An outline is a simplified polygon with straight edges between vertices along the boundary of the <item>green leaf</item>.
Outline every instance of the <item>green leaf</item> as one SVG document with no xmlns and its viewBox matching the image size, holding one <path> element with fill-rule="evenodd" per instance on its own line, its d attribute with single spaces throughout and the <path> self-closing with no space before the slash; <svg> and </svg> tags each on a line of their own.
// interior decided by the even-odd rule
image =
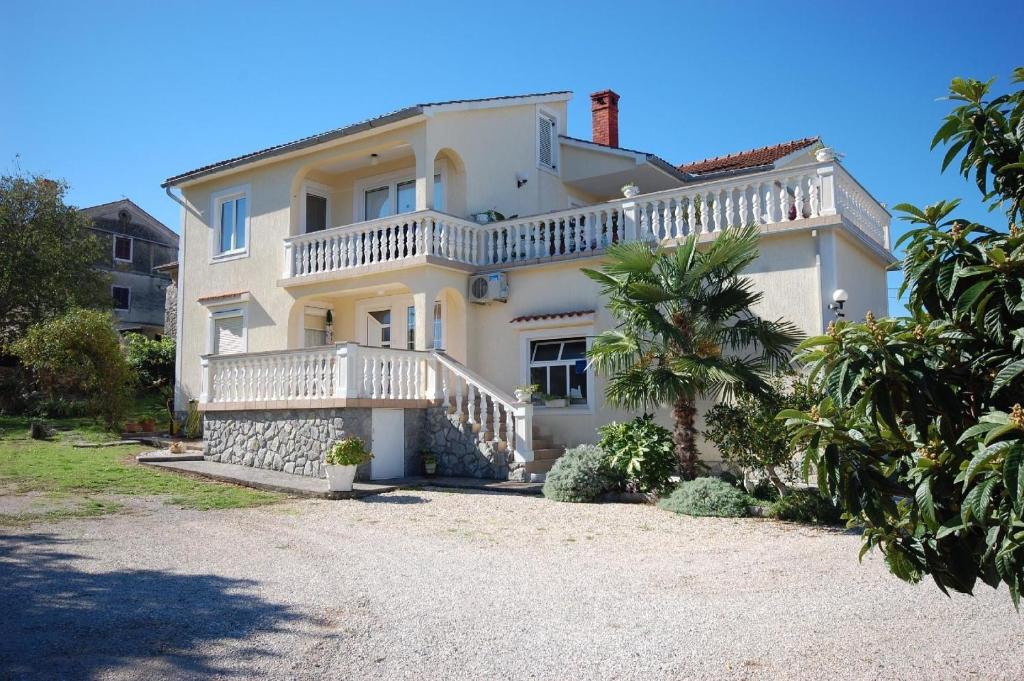
<svg viewBox="0 0 1024 681">
<path fill-rule="evenodd" d="M 979 451 L 969 463 L 965 473 L 965 482 L 970 483 L 972 479 L 976 476 L 980 468 L 984 467 L 1004 450 L 1015 445 L 1013 442 L 1003 441 L 991 445 Z"/>
<path fill-rule="evenodd" d="M 915 498 L 922 516 L 929 525 L 933 526 L 937 524 L 931 486 L 931 478 L 925 477 L 915 490 Z"/>
<path fill-rule="evenodd" d="M 999 371 L 994 380 L 993 385 L 993 394 L 997 393 L 1005 387 L 1011 384 L 1013 380 L 1024 372 L 1024 359 L 1020 359 L 1005 366 Z"/>
<path fill-rule="evenodd" d="M 991 477 L 980 482 L 968 492 L 964 499 L 961 511 L 961 516 L 964 524 L 970 523 L 973 518 L 979 521 L 984 521 L 990 502 L 992 491 L 997 481 L 997 478 Z"/>
</svg>

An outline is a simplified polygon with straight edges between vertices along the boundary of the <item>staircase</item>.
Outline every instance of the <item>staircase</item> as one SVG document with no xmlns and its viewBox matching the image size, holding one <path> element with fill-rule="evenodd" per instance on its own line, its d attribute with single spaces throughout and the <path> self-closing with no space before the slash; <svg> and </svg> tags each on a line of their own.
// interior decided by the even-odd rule
<svg viewBox="0 0 1024 681">
<path fill-rule="evenodd" d="M 541 481 L 554 464 L 565 452 L 565 447 L 554 444 L 550 435 L 544 434 L 537 425 L 532 424 L 534 460 L 526 463 L 525 468 L 528 475 L 540 475 Z"/>
</svg>

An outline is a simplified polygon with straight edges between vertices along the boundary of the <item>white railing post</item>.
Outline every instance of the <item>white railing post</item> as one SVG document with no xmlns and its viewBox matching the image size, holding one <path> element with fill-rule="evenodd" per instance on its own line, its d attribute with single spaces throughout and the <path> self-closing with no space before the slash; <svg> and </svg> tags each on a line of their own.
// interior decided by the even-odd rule
<svg viewBox="0 0 1024 681">
<path fill-rule="evenodd" d="M 528 462 L 534 460 L 532 444 L 532 425 L 533 405 L 528 403 L 516 403 L 513 408 L 515 423 L 514 460 L 518 462 Z"/>
<path fill-rule="evenodd" d="M 211 397 L 210 392 L 212 384 L 211 369 L 209 359 L 205 357 L 201 358 L 202 380 L 200 399 L 200 403 L 208 403 Z"/>
<path fill-rule="evenodd" d="M 286 241 L 284 251 L 284 259 L 283 276 L 286 278 L 291 277 L 295 275 L 294 266 L 294 245 L 291 243 Z"/>
<path fill-rule="evenodd" d="M 443 400 L 444 396 L 443 392 L 442 367 L 440 360 L 435 355 L 429 363 L 430 368 L 427 378 L 426 393 L 427 399 L 436 401 Z"/>
<path fill-rule="evenodd" d="M 820 185 L 819 199 L 820 203 L 820 215 L 835 215 L 837 212 L 835 182 L 835 168 L 831 165 L 820 167 L 816 171 Z"/>
<path fill-rule="evenodd" d="M 358 366 L 358 345 L 350 342 L 336 344 L 335 349 L 334 381 L 333 392 L 335 398 L 357 398 L 360 385 Z"/>
<path fill-rule="evenodd" d="M 622 231 L 623 229 L 623 242 L 631 242 L 637 240 L 638 227 L 637 223 L 638 205 L 635 201 L 624 202 L 621 207 L 623 220 Z"/>
</svg>

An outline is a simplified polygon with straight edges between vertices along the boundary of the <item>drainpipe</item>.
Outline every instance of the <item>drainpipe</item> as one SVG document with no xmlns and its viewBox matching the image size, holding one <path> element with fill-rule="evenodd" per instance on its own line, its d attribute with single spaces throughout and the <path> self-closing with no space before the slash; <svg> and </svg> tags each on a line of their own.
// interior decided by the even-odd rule
<svg viewBox="0 0 1024 681">
<path fill-rule="evenodd" d="M 185 271 L 183 254 L 186 246 L 186 232 L 183 219 L 179 238 L 178 259 L 178 278 L 176 308 L 175 359 L 174 408 L 176 413 L 186 411 L 187 396 L 183 394 L 181 377 L 182 353 L 183 307 L 185 283 Z M 202 217 L 182 199 L 174 194 L 169 186 L 165 186 L 165 193 L 185 210 L 200 218 Z"/>
</svg>

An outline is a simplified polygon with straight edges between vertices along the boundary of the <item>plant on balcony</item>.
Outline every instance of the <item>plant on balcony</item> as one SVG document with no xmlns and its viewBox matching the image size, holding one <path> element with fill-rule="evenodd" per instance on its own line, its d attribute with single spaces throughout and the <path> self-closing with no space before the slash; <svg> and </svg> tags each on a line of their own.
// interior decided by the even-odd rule
<svg viewBox="0 0 1024 681">
<path fill-rule="evenodd" d="M 816 469 L 819 489 L 834 499 L 851 521 L 863 525 L 863 553 L 878 547 L 891 573 L 911 583 L 930 576 L 942 591 L 972 592 L 979 580 L 993 587 L 1005 584 L 1016 607 L 1024 581 L 1024 282 L 1024 231 L 1013 223 L 1004 231 L 950 217 L 959 201 L 941 201 L 923 209 L 908 205 L 897 206 L 914 226 L 905 236 L 904 283 L 899 294 L 908 294 L 909 318 L 875 319 L 870 313 L 863 323 L 837 322 L 825 335 L 805 341 L 799 354 L 827 395 L 809 410 L 781 412 L 796 439 L 805 446 L 804 474 Z M 974 176 L 986 202 L 1006 210 L 1009 222 L 1021 217 L 1024 189 L 1024 89 L 986 102 L 991 83 L 954 79 L 950 99 L 961 102 L 946 119 L 934 140 L 951 144 L 942 163 L 945 168 L 962 153 L 961 175 Z M 1014 82 L 1024 83 L 1024 69 L 1016 70 Z"/>
<path fill-rule="evenodd" d="M 540 384 L 530 384 L 528 385 L 520 385 L 515 387 L 514 391 L 514 395 L 518 402 L 530 402 L 533 396 L 540 392 Z"/>
<path fill-rule="evenodd" d="M 705 248 L 697 249 L 697 235 L 690 235 L 673 252 L 641 241 L 614 245 L 608 250 L 608 262 L 599 270 L 583 269 L 586 275 L 600 284 L 618 328 L 599 333 L 587 355 L 597 371 L 609 376 L 604 396 L 610 404 L 628 409 L 651 411 L 663 405 L 672 406 L 674 423 L 673 438 L 682 476 L 686 479 L 697 477 L 699 456 L 696 441 L 696 400 L 729 397 L 741 389 L 762 393 L 769 389 L 765 376 L 785 364 L 800 335 L 794 324 L 781 320 L 764 320 L 751 311 L 763 296 L 741 272 L 757 258 L 758 231 L 754 226 L 727 230 Z"/>
</svg>

